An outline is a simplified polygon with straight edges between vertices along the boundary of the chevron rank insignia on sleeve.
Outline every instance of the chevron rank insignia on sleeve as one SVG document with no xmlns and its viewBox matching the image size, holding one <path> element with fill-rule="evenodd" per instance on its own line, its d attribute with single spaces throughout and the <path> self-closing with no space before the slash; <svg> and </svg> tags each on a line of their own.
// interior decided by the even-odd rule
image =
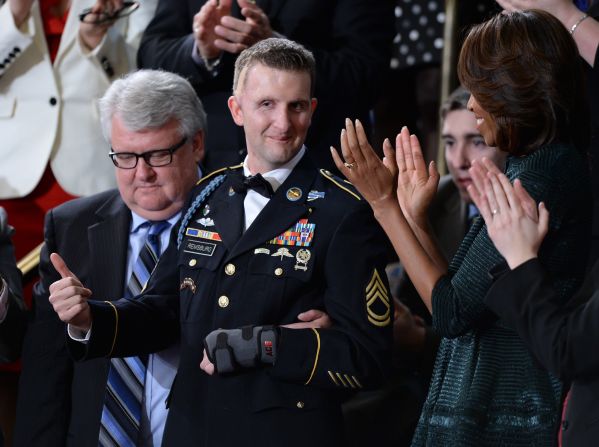
<svg viewBox="0 0 599 447">
<path fill-rule="evenodd" d="M 391 320 L 391 305 L 388 291 L 383 282 L 377 270 L 375 268 L 372 277 L 366 288 L 366 307 L 368 320 L 375 326 L 384 327 L 390 324 Z"/>
</svg>

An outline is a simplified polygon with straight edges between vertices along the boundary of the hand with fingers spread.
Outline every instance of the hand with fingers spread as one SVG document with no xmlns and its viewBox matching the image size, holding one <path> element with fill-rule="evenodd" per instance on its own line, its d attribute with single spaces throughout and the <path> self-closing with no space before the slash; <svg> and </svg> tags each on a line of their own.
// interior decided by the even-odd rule
<svg viewBox="0 0 599 447">
<path fill-rule="evenodd" d="M 513 186 L 503 173 L 483 167 L 484 163 L 473 163 L 471 171 L 474 184 L 469 187 L 469 191 L 474 202 L 478 208 L 486 223 L 489 236 L 499 251 L 512 269 L 537 256 L 539 248 L 548 230 L 549 218 L 549 213 L 542 202 L 537 206 L 534 200 L 523 187 L 521 181 L 516 179 Z"/>
<path fill-rule="evenodd" d="M 205 3 L 197 14 L 193 17 L 193 30 L 194 36 L 199 53 L 205 60 L 216 59 L 221 53 L 222 49 L 216 45 L 216 40 L 220 38 L 216 31 L 216 27 L 220 25 L 223 18 L 230 16 L 231 12 L 232 0 L 210 0 Z"/>
<path fill-rule="evenodd" d="M 50 259 L 54 267 L 61 277 L 61 279 L 51 284 L 49 289 L 50 293 L 49 300 L 60 319 L 64 322 L 84 332 L 90 331 L 92 319 L 90 310 L 87 300 L 91 295 L 91 291 L 83 286 L 76 276 L 71 272 L 62 258 L 56 253 L 51 253 Z"/>
<path fill-rule="evenodd" d="M 404 126 L 396 138 L 396 159 L 398 171 L 397 195 L 402 211 L 410 223 L 422 228 L 426 227 L 428 219 L 427 214 L 428 208 L 436 193 L 440 176 L 433 161 L 426 167 L 418 138 L 414 135 L 410 135 L 408 128 Z"/>
<path fill-rule="evenodd" d="M 198 49 L 203 57 L 207 59 L 215 59 L 222 51 L 237 54 L 259 41 L 274 36 L 268 17 L 260 7 L 250 0 L 237 0 L 244 20 L 231 16 L 231 0 L 208 0 L 194 18 L 193 27 Z"/>
<path fill-rule="evenodd" d="M 355 126 L 350 119 L 346 119 L 345 126 L 341 133 L 340 141 L 342 157 L 335 148 L 331 147 L 332 156 L 337 167 L 340 171 L 357 189 L 372 207 L 375 213 L 379 212 L 390 206 L 397 206 L 397 201 L 395 195 L 395 178 L 397 174 L 397 168 L 394 161 L 394 153 L 391 144 L 386 139 L 383 147 L 385 158 L 381 161 L 368 142 L 363 126 L 360 121 L 356 119 Z"/>
<path fill-rule="evenodd" d="M 269 18 L 261 8 L 254 1 L 246 0 L 237 0 L 245 21 L 231 16 L 227 16 L 222 18 L 219 25 L 215 27 L 215 33 L 219 38 L 215 39 L 215 44 L 219 49 L 233 54 L 237 54 L 261 40 L 268 38 L 273 37 L 273 31 L 271 27 Z"/>
<path fill-rule="evenodd" d="M 96 48 L 100 43 L 106 34 L 108 30 L 115 22 L 114 20 L 112 21 L 99 23 L 87 22 L 81 22 L 79 26 L 79 37 L 84 44 L 90 51 Z M 94 20 L 94 15 L 109 14 L 109 15 L 123 7 L 123 0 L 97 0 L 95 4 L 91 8 L 90 20 Z"/>
</svg>

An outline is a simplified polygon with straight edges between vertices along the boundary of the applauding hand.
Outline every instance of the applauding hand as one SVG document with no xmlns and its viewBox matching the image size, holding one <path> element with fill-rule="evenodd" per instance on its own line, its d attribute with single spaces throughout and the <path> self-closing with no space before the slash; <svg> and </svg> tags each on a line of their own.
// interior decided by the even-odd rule
<svg viewBox="0 0 599 447">
<path fill-rule="evenodd" d="M 427 214 L 428 208 L 436 193 L 439 180 L 439 175 L 434 162 L 431 162 L 427 169 L 418 138 L 414 135 L 410 135 L 408 127 L 403 127 L 396 139 L 396 160 L 398 168 L 398 175 L 397 196 L 402 210 L 410 225 L 414 224 L 423 229 L 427 223 Z"/>
<path fill-rule="evenodd" d="M 473 182 L 468 188 L 470 195 L 485 221 L 489 235 L 498 250 L 512 269 L 532 258 L 536 257 L 542 241 L 548 231 L 549 213 L 542 202 L 537 206 L 534 200 L 524 188 L 518 178 L 512 185 L 504 174 L 499 171 L 488 159 L 483 158 L 482 162 L 478 161 L 474 162 L 470 170 Z"/>
<path fill-rule="evenodd" d="M 374 151 L 367 140 L 365 130 L 358 119 L 353 125 L 352 120 L 346 119 L 345 126 L 341 133 L 340 141 L 343 160 L 335 148 L 331 147 L 331 151 L 335 164 L 340 171 L 357 189 L 372 207 L 375 213 L 383 211 L 387 205 L 397 204 L 395 193 L 395 178 L 397 174 L 397 167 L 394 161 L 395 154 L 388 140 L 385 141 L 384 148 L 385 157 L 382 161 Z"/>
</svg>

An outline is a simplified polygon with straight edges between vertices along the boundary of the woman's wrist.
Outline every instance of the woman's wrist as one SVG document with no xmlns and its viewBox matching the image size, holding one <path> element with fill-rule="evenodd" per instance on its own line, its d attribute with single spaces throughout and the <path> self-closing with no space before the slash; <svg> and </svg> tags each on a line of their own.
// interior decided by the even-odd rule
<svg viewBox="0 0 599 447">
<path fill-rule="evenodd" d="M 532 259 L 537 258 L 537 254 L 532 251 L 528 252 L 522 252 L 511 255 L 506 257 L 506 261 L 510 269 L 513 270 L 528 261 Z"/>
<path fill-rule="evenodd" d="M 555 17 L 559 19 L 561 23 L 565 26 L 567 30 L 571 31 L 573 26 L 586 14 L 576 7 L 574 3 L 569 2 L 565 2 L 561 7 L 554 12 Z"/>
</svg>

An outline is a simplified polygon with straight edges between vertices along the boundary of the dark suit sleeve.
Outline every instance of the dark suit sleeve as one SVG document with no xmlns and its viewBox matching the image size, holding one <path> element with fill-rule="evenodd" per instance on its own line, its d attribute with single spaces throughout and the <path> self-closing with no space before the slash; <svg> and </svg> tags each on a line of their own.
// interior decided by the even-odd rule
<svg viewBox="0 0 599 447">
<path fill-rule="evenodd" d="M 161 257 L 148 283 L 146 290 L 139 296 L 130 299 L 124 298 L 117 301 L 89 301 L 93 321 L 90 342 L 85 344 L 66 338 L 72 356 L 77 360 L 82 360 L 101 357 L 124 357 L 157 352 L 174 344 L 179 339 L 179 293 L 178 250 L 176 244 L 176 227 L 171 238 L 172 242 Z"/>
<path fill-rule="evenodd" d="M 368 388 L 382 383 L 389 371 L 391 355 L 393 307 L 385 273 L 385 266 L 388 259 L 386 249 L 388 245 L 373 217 L 369 208 L 361 207 L 359 211 L 347 214 L 336 231 L 326 253 L 325 270 L 326 288 L 324 298 L 325 310 L 335 323 L 331 329 L 281 329 L 281 340 L 277 360 L 271 371 L 272 375 L 281 379 L 330 388 Z"/>
<path fill-rule="evenodd" d="M 0 274 L 6 282 L 7 286 L 8 310 L 4 320 L 0 325 L 0 363 L 12 361 L 19 357 L 21 350 L 22 342 L 26 328 L 27 318 L 26 310 L 22 297 L 22 289 L 21 274 L 17 268 L 14 253 L 14 249 L 9 238 L 3 238 L 0 241 Z"/>
<path fill-rule="evenodd" d="M 65 445 L 70 412 L 73 365 L 65 346 L 65 325 L 60 321 L 49 302 L 49 285 L 61 278 L 50 263 L 49 254 L 58 251 L 55 221 L 53 210 L 46 214 L 44 233 L 45 243 L 41 251 L 39 268 L 40 280 L 34 287 L 32 301 L 32 316 L 24 341 L 22 361 L 22 370 L 19 383 L 19 394 L 17 406 L 17 420 L 15 428 L 15 445 Z"/>
<path fill-rule="evenodd" d="M 537 259 L 533 259 L 499 277 L 490 290 L 485 299 L 487 305 L 504 320 L 512 324 L 526 344 L 546 368 L 563 379 L 576 379 L 599 374 L 599 356 L 595 355 L 599 347 L 599 290 L 596 290 L 587 302 L 573 309 L 569 309 L 560 304 L 551 279 Z M 599 262 L 594 267 L 591 274 L 595 275 L 599 274 Z"/>
</svg>

